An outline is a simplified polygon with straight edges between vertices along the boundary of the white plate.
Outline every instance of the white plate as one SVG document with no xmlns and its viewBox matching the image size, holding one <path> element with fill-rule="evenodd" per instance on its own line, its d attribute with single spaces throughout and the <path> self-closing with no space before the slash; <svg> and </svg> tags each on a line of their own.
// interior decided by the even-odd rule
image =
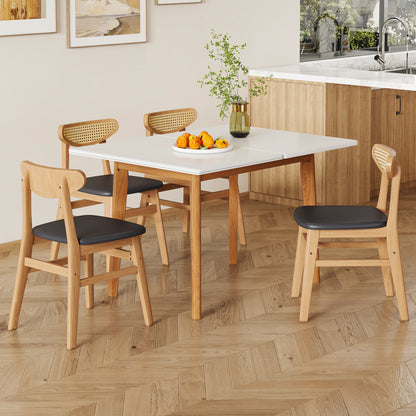
<svg viewBox="0 0 416 416">
<path fill-rule="evenodd" d="M 218 154 L 227 152 L 232 150 L 233 146 L 230 144 L 225 148 L 218 148 L 214 147 L 209 149 L 198 149 L 184 148 L 180 148 L 175 145 L 175 144 L 171 146 L 173 150 L 180 153 L 195 154 L 206 156 L 207 155 Z"/>
</svg>

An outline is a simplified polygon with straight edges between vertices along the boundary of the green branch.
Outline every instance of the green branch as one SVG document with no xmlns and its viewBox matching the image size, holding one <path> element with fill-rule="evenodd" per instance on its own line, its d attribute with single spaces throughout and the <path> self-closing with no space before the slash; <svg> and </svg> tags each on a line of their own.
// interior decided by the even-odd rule
<svg viewBox="0 0 416 416">
<path fill-rule="evenodd" d="M 232 45 L 230 35 L 226 34 L 218 34 L 211 30 L 211 40 L 205 45 L 208 55 L 214 62 L 214 67 L 208 65 L 208 73 L 204 75 L 201 80 L 197 81 L 201 88 L 205 86 L 209 87 L 210 95 L 218 98 L 220 102 L 217 106 L 220 110 L 220 118 L 223 119 L 229 115 L 232 102 L 239 102 L 246 103 L 248 99 L 241 96 L 240 90 L 248 86 L 248 82 L 240 76 L 247 76 L 249 70 L 242 62 L 240 58 L 241 51 L 247 47 L 246 43 L 239 45 Z M 263 95 L 267 94 L 267 85 L 264 79 L 258 78 L 248 90 L 248 96 L 254 96 Z"/>
</svg>

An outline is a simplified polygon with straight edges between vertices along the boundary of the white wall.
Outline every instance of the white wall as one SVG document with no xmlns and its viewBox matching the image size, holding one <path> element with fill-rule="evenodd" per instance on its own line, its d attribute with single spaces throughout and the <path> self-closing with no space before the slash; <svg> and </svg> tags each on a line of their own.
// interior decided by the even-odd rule
<svg viewBox="0 0 416 416">
<path fill-rule="evenodd" d="M 199 114 L 197 128 L 220 123 L 215 99 L 208 96 L 208 91 L 199 87 L 196 82 L 206 71 L 208 59 L 203 48 L 208 39 L 211 27 L 220 33 L 227 31 L 235 42 L 248 42 L 245 57 L 250 68 L 298 62 L 299 2 L 294 0 L 203 0 L 203 4 L 156 6 L 153 0 L 147 0 L 148 12 L 148 43 L 68 49 L 66 45 L 66 9 L 64 0 L 57 0 L 57 34 L 48 34 L 0 37 L 1 72 L 0 137 L 2 144 L 1 166 L 2 212 L 0 219 L 0 243 L 21 239 L 20 161 L 27 159 L 37 163 L 60 166 L 60 143 L 57 137 L 58 124 L 84 120 L 111 117 L 117 118 L 120 124 L 120 136 L 135 136 L 144 134 L 142 123 L 143 113 L 178 107 L 195 107 Z M 39 201 L 34 205 L 40 212 L 34 219 L 34 223 L 54 218 L 56 205 L 50 201 Z M 102 168 L 95 162 L 77 159 L 72 166 L 83 169 L 90 174 Z M 247 181 L 243 182 L 242 191 L 247 190 Z"/>
</svg>

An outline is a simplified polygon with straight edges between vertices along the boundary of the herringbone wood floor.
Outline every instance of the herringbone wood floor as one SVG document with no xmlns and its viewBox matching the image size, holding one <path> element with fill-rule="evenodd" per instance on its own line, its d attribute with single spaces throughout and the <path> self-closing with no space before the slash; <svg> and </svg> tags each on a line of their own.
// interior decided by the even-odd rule
<svg viewBox="0 0 416 416">
<path fill-rule="evenodd" d="M 96 285 L 96 307 L 88 311 L 81 305 L 79 328 L 79 347 L 72 351 L 65 350 L 66 282 L 64 278 L 53 278 L 46 273 L 35 273 L 29 280 L 18 330 L 10 333 L 6 330 L 18 250 L 3 254 L 0 261 L 0 415 L 66 416 L 245 415 L 307 416 L 330 415 L 341 416 L 416 415 L 416 235 L 416 192 L 402 193 L 399 220 L 399 229 L 410 313 L 410 323 L 400 323 L 395 300 L 384 296 L 381 271 L 369 268 L 322 270 L 322 282 L 314 287 L 309 323 L 298 324 L 299 301 L 289 298 L 297 230 L 291 215 L 294 209 L 246 199 L 243 204 L 249 245 L 240 249 L 238 266 L 228 266 L 228 226 L 226 202 L 203 206 L 203 320 L 193 322 L 190 317 L 190 247 L 188 237 L 182 234 L 181 215 L 169 215 L 165 222 L 171 266 L 161 266 L 153 224 L 149 223 L 143 243 L 155 324 L 147 329 L 144 325 L 134 276 L 121 279 L 118 299 L 106 298 L 106 284 Z M 37 250 L 46 256 L 49 248 L 41 244 Z M 97 266 L 102 267 L 103 259 L 97 258 Z M 372 255 L 364 250 L 359 255 Z"/>
</svg>

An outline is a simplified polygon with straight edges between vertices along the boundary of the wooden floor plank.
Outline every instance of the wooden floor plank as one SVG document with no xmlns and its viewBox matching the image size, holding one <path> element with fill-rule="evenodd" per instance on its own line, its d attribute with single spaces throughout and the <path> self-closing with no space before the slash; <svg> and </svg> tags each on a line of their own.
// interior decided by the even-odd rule
<svg viewBox="0 0 416 416">
<path fill-rule="evenodd" d="M 313 287 L 310 322 L 299 324 L 299 300 L 289 297 L 297 235 L 291 209 L 257 201 L 243 200 L 248 246 L 239 248 L 239 265 L 228 266 L 228 231 L 224 219 L 228 211 L 227 203 L 209 203 L 203 207 L 202 250 L 202 320 L 193 322 L 190 313 L 190 245 L 188 236 L 182 233 L 181 214 L 169 213 L 165 222 L 171 264 L 167 267 L 160 264 L 156 234 L 152 221 L 147 222 L 143 247 L 155 324 L 145 328 L 134 275 L 121 279 L 119 298 L 107 299 L 105 284 L 96 284 L 94 309 L 86 310 L 83 295 L 80 308 L 79 347 L 73 351 L 65 350 L 66 280 L 35 272 L 29 279 L 18 330 L 10 333 L 6 328 L 18 251 L 12 248 L 0 261 L 0 414 L 15 415 L 115 416 L 150 415 L 316 416 L 326 415 L 349 416 L 416 415 L 416 280 L 412 278 L 416 270 L 414 251 L 416 230 L 416 191 L 402 193 L 399 217 L 399 230 L 410 316 L 410 323 L 400 323 L 395 298 L 385 298 L 381 272 L 373 268 L 323 270 L 321 284 Z M 48 245 L 35 248 L 41 256 L 48 256 Z M 97 270 L 105 268 L 104 258 L 95 258 Z"/>
</svg>

